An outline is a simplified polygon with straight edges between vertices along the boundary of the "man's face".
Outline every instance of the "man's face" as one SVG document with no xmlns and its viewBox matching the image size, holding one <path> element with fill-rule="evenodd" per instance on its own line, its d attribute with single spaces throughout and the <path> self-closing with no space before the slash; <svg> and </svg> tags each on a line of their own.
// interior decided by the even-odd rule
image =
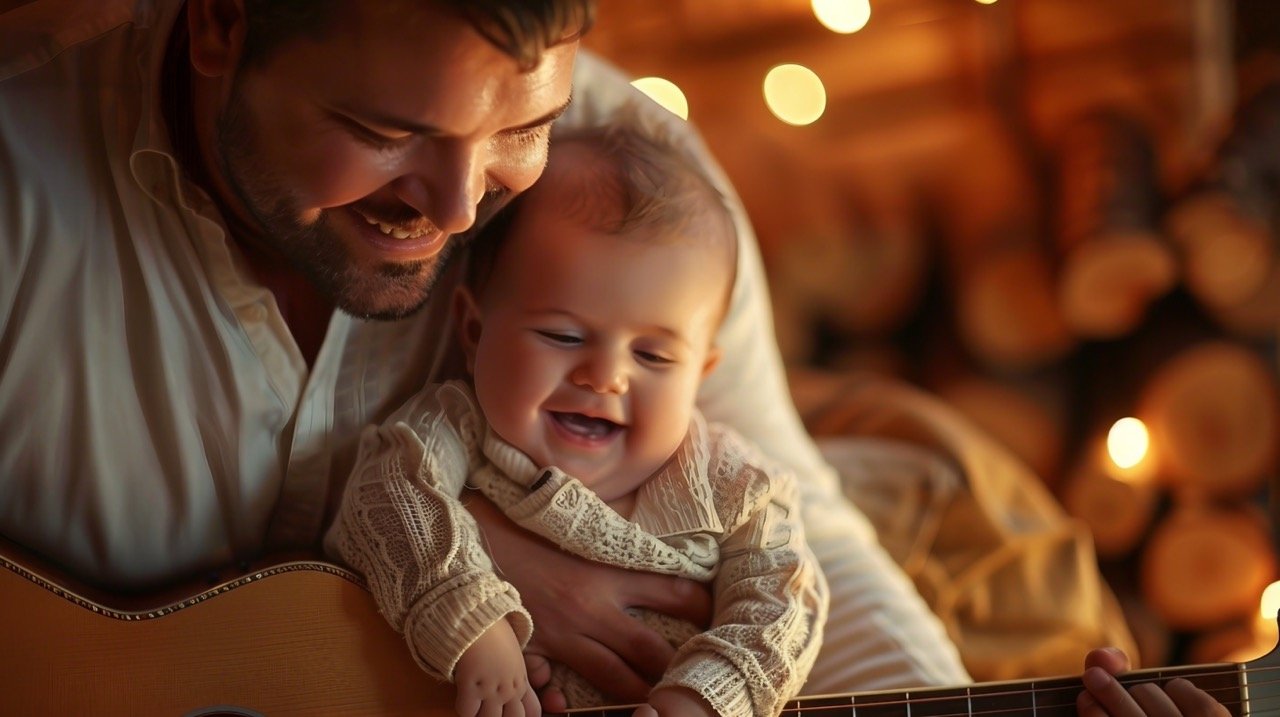
<svg viewBox="0 0 1280 717">
<path fill-rule="evenodd" d="M 321 38 L 289 38 L 260 65 L 239 71 L 216 124 L 217 167 L 246 218 L 258 225 L 260 248 L 283 256 L 292 268 L 304 273 L 338 308 L 358 316 L 396 319 L 420 307 L 458 237 L 538 179 L 545 163 L 551 122 L 568 103 L 576 42 L 552 47 L 533 71 L 521 72 L 514 60 L 489 43 L 466 22 L 416 0 L 369 3 L 340 3 L 330 30 Z"/>
<path fill-rule="evenodd" d="M 686 436 L 700 381 L 715 363 L 714 334 L 731 275 L 723 254 L 696 240 L 666 241 L 604 234 L 562 210 L 558 175 L 575 167 L 561 154 L 518 214 L 478 305 L 473 303 L 461 322 L 479 402 L 491 429 L 541 466 L 556 466 L 585 483 L 607 501 L 627 496 L 668 460 Z"/>
</svg>

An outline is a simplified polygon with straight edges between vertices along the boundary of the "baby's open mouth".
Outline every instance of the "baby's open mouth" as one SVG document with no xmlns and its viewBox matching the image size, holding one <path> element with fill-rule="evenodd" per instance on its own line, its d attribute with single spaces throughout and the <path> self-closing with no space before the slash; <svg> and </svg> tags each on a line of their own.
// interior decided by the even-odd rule
<svg viewBox="0 0 1280 717">
<path fill-rule="evenodd" d="M 622 430 L 623 426 L 607 419 L 588 416 L 584 414 L 552 411 L 551 416 L 558 424 L 571 434 L 590 440 L 600 440 L 609 437 Z"/>
</svg>

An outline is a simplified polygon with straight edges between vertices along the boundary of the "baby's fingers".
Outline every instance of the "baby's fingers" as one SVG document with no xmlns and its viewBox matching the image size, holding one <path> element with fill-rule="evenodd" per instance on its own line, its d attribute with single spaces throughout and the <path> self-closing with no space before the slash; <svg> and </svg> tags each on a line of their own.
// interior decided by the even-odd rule
<svg viewBox="0 0 1280 717">
<path fill-rule="evenodd" d="M 523 713 L 524 717 L 541 717 L 541 706 L 536 692 L 531 688 L 525 690 L 521 697 L 520 703 L 523 708 Z"/>
<path fill-rule="evenodd" d="M 502 705 L 501 717 L 525 717 L 525 706 L 522 699 L 511 699 Z"/>
<path fill-rule="evenodd" d="M 659 717 L 659 714 L 655 708 L 647 704 L 641 705 L 633 712 L 632 717 Z"/>
<path fill-rule="evenodd" d="M 459 717 L 476 717 L 480 710 L 482 703 L 479 693 L 474 690 L 459 685 L 457 692 L 455 703 L 455 709 Z"/>
</svg>

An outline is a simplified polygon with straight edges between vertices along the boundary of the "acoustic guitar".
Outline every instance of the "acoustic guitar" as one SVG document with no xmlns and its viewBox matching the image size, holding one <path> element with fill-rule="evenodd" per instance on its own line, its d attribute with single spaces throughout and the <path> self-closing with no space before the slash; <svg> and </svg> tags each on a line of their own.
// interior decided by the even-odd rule
<svg viewBox="0 0 1280 717">
<path fill-rule="evenodd" d="M 145 606 L 110 604 L 69 588 L 30 559 L 7 547 L 0 551 L 0 715 L 16 717 L 71 716 L 179 717 L 323 715 L 452 716 L 453 688 L 430 679 L 416 667 L 400 637 L 383 621 L 359 577 L 339 567 L 311 560 L 287 562 L 226 581 L 180 599 Z M 800 717 L 1074 716 L 1074 702 L 1082 687 L 1078 676 L 941 688 L 806 697 L 788 702 L 783 714 Z M 1125 684 L 1184 677 L 1211 693 L 1235 715 L 1280 715 L 1280 653 L 1274 651 L 1257 661 L 1135 671 L 1122 677 Z M 628 707 L 576 710 L 575 714 L 604 717 L 630 714 Z"/>
</svg>

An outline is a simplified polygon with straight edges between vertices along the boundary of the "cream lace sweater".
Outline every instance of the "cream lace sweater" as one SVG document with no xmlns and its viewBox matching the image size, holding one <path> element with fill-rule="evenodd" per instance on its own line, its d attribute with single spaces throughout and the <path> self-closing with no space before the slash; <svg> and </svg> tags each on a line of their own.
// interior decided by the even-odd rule
<svg viewBox="0 0 1280 717">
<path fill-rule="evenodd" d="M 631 520 L 622 517 L 577 480 L 554 468 L 542 469 L 487 429 L 469 386 L 455 380 L 420 393 L 380 427 L 366 428 L 340 511 L 326 538 L 326 551 L 364 574 L 384 616 L 403 634 L 416 661 L 430 674 L 448 680 L 462 652 L 488 627 L 506 616 L 525 645 L 533 627 L 514 587 L 499 578 L 481 544 L 478 528 L 458 498 L 465 486 L 480 490 L 515 522 L 582 557 L 612 565 L 687 577 L 711 583 L 715 606 L 712 626 L 707 632 L 644 610 L 634 613 L 678 645 L 677 655 L 658 686 L 685 686 L 698 692 L 722 715 L 777 715 L 785 700 L 798 693 L 818 651 L 827 608 L 826 586 L 803 540 L 792 477 L 766 460 L 731 431 L 696 417 L 676 457 L 639 489 Z M 582 679 L 558 665 L 553 672 L 572 707 L 599 706 L 604 699 Z"/>
</svg>

